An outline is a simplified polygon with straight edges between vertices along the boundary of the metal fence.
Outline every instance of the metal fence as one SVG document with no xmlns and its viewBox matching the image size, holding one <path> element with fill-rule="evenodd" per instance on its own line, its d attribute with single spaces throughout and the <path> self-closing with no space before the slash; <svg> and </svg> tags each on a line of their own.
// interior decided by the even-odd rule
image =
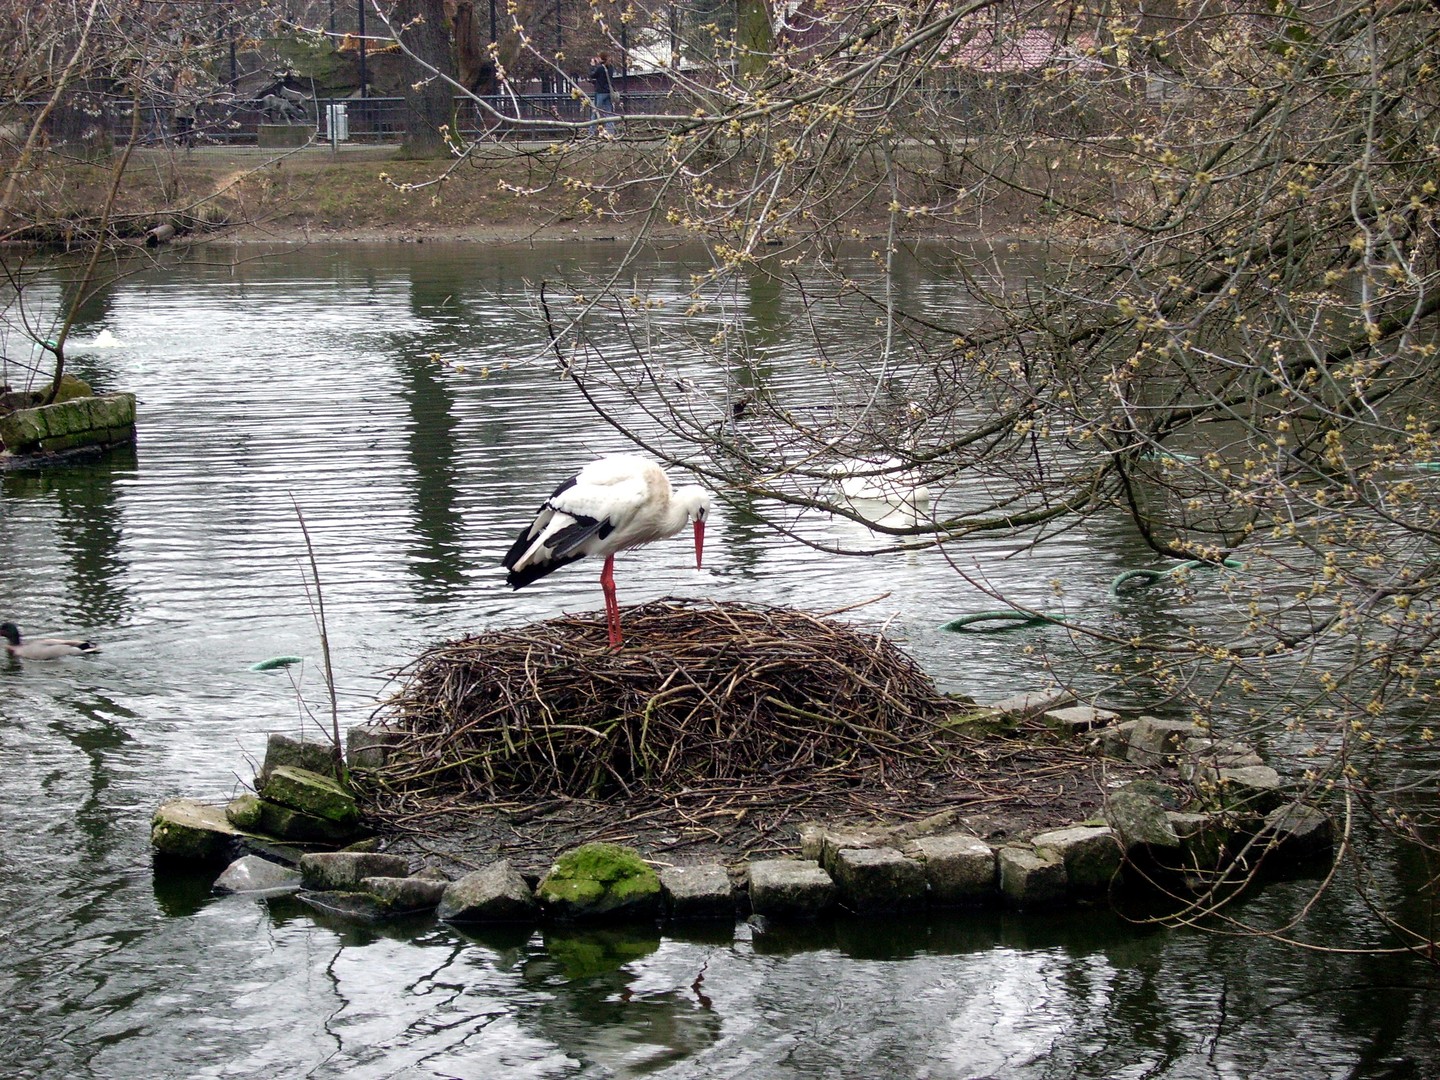
<svg viewBox="0 0 1440 1080">
<path fill-rule="evenodd" d="M 399 97 L 323 98 L 292 106 L 287 116 L 263 108 L 256 100 L 198 104 L 188 138 L 195 145 L 258 145 L 261 128 L 271 125 L 295 129 L 298 142 L 312 137 L 321 142 L 385 144 L 403 141 L 413 119 L 406 99 Z M 559 93 L 482 96 L 483 106 L 470 97 L 455 97 L 453 115 L 461 139 L 571 139 L 590 133 L 596 115 L 589 100 Z M 135 128 L 133 107 L 128 101 L 112 100 L 91 106 L 91 114 L 118 144 L 127 142 L 135 129 L 139 146 L 175 145 L 184 134 L 172 106 L 153 103 L 140 105 L 140 124 Z M 623 125 L 628 114 L 652 114 L 664 112 L 668 94 L 646 90 L 617 96 L 613 119 Z M 52 142 L 65 139 L 59 131 L 50 133 Z M 308 129 L 310 135 L 299 139 L 299 133 Z"/>
</svg>

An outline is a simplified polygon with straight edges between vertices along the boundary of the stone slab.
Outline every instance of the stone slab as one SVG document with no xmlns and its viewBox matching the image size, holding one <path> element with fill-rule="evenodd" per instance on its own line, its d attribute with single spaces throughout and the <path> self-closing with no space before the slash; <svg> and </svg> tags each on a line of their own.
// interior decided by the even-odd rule
<svg viewBox="0 0 1440 1080">
<path fill-rule="evenodd" d="M 988 707 L 1010 716 L 1026 719 L 1039 715 L 1049 710 L 1066 707 L 1074 703 L 1076 699 L 1072 693 L 1063 690 L 1028 691 L 988 703 Z"/>
<path fill-rule="evenodd" d="M 752 862 L 748 869 L 748 876 L 751 907 L 755 914 L 776 919 L 813 917 L 831 908 L 836 900 L 836 887 L 829 874 L 814 863 L 792 859 L 771 859 Z"/>
<path fill-rule="evenodd" d="M 668 867 L 659 870 L 659 875 L 667 910 L 673 919 L 733 919 L 736 914 L 736 900 L 728 872 L 718 863 Z"/>
<path fill-rule="evenodd" d="M 1010 846 L 1001 848 L 997 855 L 1001 893 L 1007 900 L 1021 907 L 1050 906 L 1065 899 L 1068 891 L 1068 879 L 1063 859 L 1054 851 L 1049 849 L 1034 850 Z"/>
<path fill-rule="evenodd" d="M 1123 851 L 1118 837 L 1110 827 L 1073 826 L 1036 835 L 1032 842 L 1037 850 L 1054 850 L 1065 865 L 1070 890 L 1078 894 L 1093 894 L 1107 891 L 1118 876 L 1123 864 Z"/>
<path fill-rule="evenodd" d="M 925 906 L 927 887 L 925 869 L 922 863 L 891 847 L 861 848 L 855 847 L 842 849 L 836 855 L 832 873 L 840 903 L 849 910 L 861 913 L 916 910 Z"/>
<path fill-rule="evenodd" d="M 241 833 L 229 821 L 223 808 L 208 805 L 192 799 L 181 798 L 168 801 L 155 810 L 151 824 L 151 843 L 158 855 L 167 857 L 201 861 L 228 860 Z"/>
<path fill-rule="evenodd" d="M 342 852 L 309 853 L 301 857 L 300 866 L 305 889 L 315 891 L 357 891 L 363 878 L 388 876 L 403 877 L 409 876 L 409 862 L 405 857 L 373 852 Z"/>
<path fill-rule="evenodd" d="M 993 900 L 998 893 L 996 852 L 984 841 L 968 834 L 952 833 L 917 839 L 910 848 L 924 865 L 931 904 L 940 905 L 967 905 Z"/>
</svg>

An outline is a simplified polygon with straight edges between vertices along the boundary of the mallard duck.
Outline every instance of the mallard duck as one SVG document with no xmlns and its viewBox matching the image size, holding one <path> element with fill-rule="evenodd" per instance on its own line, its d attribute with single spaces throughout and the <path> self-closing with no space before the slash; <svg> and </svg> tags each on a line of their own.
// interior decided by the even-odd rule
<svg viewBox="0 0 1440 1080">
<path fill-rule="evenodd" d="M 0 636 L 6 640 L 5 649 L 9 654 L 23 659 L 40 660 L 53 660 L 72 655 L 97 652 L 100 647 L 92 642 L 74 639 L 39 638 L 23 642 L 19 628 L 13 623 L 0 624 Z"/>
</svg>

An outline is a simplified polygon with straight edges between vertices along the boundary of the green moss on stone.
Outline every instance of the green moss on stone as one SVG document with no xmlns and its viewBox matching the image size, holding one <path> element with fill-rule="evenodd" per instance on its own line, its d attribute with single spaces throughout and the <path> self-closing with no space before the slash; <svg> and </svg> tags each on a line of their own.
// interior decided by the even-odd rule
<svg viewBox="0 0 1440 1080">
<path fill-rule="evenodd" d="M 643 911 L 658 903 L 661 890 L 658 874 L 635 852 L 619 845 L 602 843 L 581 846 L 560 856 L 537 890 L 537 897 L 565 917 L 599 916 L 623 910 Z"/>
</svg>

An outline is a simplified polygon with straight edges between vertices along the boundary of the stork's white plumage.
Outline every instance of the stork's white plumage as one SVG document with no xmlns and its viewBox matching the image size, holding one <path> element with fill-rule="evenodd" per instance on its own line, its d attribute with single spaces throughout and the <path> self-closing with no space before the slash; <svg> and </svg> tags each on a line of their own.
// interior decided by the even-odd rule
<svg viewBox="0 0 1440 1080">
<path fill-rule="evenodd" d="M 600 578 L 605 599 L 610 645 L 617 648 L 621 643 L 620 617 L 613 576 L 614 554 L 678 533 L 689 522 L 693 522 L 697 569 L 702 563 L 704 524 L 711 508 L 710 493 L 694 485 L 674 489 L 660 465 L 635 455 L 609 455 L 590 463 L 561 485 L 543 502 L 532 523 L 522 530 L 502 562 L 511 588 L 518 589 L 563 566 L 586 556 L 602 555 L 606 558 Z"/>
</svg>

